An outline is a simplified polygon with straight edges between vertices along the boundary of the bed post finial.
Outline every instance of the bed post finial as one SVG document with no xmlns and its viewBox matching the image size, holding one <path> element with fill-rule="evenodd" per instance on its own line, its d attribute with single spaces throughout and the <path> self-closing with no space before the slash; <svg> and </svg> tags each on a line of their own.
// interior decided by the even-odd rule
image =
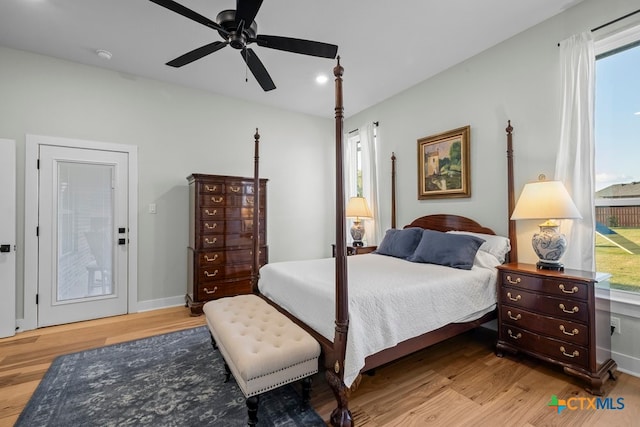
<svg viewBox="0 0 640 427">
<path fill-rule="evenodd" d="M 335 78 L 336 77 L 342 77 L 344 70 L 340 63 L 340 56 L 338 55 L 336 59 L 337 59 L 337 63 L 333 70 Z"/>
</svg>

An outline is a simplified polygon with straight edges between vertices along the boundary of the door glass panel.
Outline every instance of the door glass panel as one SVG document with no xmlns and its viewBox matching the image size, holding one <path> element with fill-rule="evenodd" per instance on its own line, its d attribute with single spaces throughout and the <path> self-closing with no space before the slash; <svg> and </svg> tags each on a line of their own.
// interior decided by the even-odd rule
<svg viewBox="0 0 640 427">
<path fill-rule="evenodd" d="M 113 218 L 114 214 L 112 184 L 113 166 L 109 165 L 69 162 L 59 162 L 57 170 L 57 252 L 58 268 L 55 294 L 57 301 L 61 301 L 114 294 L 112 277 L 113 265 Z"/>
</svg>

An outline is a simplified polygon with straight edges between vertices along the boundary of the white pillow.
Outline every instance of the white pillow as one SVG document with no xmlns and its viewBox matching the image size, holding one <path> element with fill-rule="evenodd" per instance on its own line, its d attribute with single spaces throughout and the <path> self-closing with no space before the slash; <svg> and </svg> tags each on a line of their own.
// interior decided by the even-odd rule
<svg viewBox="0 0 640 427">
<path fill-rule="evenodd" d="M 483 268 L 488 268 L 492 269 L 502 264 L 494 255 L 488 252 L 479 249 L 475 256 L 473 266 Z"/>
<path fill-rule="evenodd" d="M 462 231 L 448 231 L 448 233 L 461 234 L 465 234 L 475 236 L 485 240 L 478 250 L 487 252 L 495 256 L 503 264 L 507 254 L 511 248 L 509 239 L 506 237 L 487 234 Z"/>
</svg>

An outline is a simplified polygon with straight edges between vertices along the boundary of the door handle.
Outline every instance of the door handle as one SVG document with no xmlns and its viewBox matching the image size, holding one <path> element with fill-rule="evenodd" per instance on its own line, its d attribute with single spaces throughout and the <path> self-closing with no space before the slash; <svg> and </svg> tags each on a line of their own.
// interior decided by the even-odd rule
<svg viewBox="0 0 640 427">
<path fill-rule="evenodd" d="M 0 247 L 0 253 L 7 253 L 11 251 L 11 245 L 9 244 L 1 244 Z"/>
</svg>

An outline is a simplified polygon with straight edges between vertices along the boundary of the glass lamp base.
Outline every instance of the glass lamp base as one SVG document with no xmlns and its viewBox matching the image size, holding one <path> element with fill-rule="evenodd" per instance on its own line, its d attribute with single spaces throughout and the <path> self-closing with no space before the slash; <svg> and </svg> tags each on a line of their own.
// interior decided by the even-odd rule
<svg viewBox="0 0 640 427">
<path fill-rule="evenodd" d="M 353 240 L 352 245 L 353 247 L 363 246 L 363 242 L 362 240 L 364 236 L 365 232 L 364 227 L 362 223 L 359 219 L 355 219 L 350 231 Z"/>
<path fill-rule="evenodd" d="M 539 260 L 536 265 L 538 269 L 542 269 L 560 271 L 564 271 L 564 265 L 558 261 L 562 258 L 567 246 L 567 241 L 565 236 L 559 232 L 559 226 L 551 221 L 539 225 L 540 231 L 533 236 L 532 241 L 532 246 Z"/>
</svg>

